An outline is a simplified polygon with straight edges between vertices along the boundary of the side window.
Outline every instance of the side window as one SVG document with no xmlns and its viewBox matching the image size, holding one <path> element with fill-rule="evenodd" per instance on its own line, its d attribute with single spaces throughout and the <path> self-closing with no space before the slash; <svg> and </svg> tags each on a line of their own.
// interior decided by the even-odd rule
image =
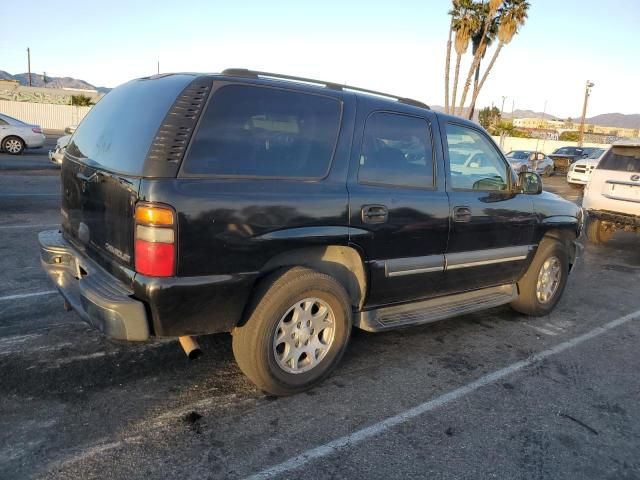
<svg viewBox="0 0 640 480">
<path fill-rule="evenodd" d="M 432 150 L 430 128 L 426 120 L 403 115 L 383 112 L 378 112 L 371 115 L 366 122 L 358 172 L 358 183 L 427 188 L 432 188 L 434 184 L 433 152 Z"/>
<path fill-rule="evenodd" d="M 507 165 L 487 138 L 475 130 L 455 124 L 447 124 L 446 129 L 447 144 L 449 155 L 452 188 L 457 189 L 491 191 L 504 191 L 508 189 L 509 181 L 509 171 Z"/>
<path fill-rule="evenodd" d="M 4 119 L 0 117 L 0 125 L 8 125 L 8 122 L 4 120 Z"/>
<path fill-rule="evenodd" d="M 241 85 L 230 85 L 222 88 L 214 93 L 202 118 L 183 168 L 185 174 L 303 178 L 321 178 L 327 174 L 338 137 L 342 112 L 341 103 L 333 98 L 270 88 Z"/>
</svg>

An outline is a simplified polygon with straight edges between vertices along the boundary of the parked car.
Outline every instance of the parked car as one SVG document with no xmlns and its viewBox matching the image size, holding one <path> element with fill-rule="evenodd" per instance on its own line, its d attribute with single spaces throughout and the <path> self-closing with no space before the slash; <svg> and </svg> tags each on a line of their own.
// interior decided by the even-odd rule
<svg viewBox="0 0 640 480">
<path fill-rule="evenodd" d="M 49 159 L 53 164 L 57 166 L 61 166 L 65 151 L 71 138 L 71 135 L 66 135 L 61 137 L 57 140 L 56 145 L 54 149 L 49 151 L 48 154 Z"/>
<path fill-rule="evenodd" d="M 4 114 L 0 114 L 0 151 L 15 155 L 21 154 L 25 148 L 40 148 L 44 143 L 46 137 L 42 132 L 41 126 L 26 123 Z"/>
<path fill-rule="evenodd" d="M 640 232 L 640 139 L 631 139 L 617 141 L 604 155 L 597 167 L 593 170 L 584 191 L 583 206 L 588 214 L 589 219 L 587 233 L 589 240 L 595 243 L 605 243 L 611 239 L 615 232 L 620 230 L 636 232 Z"/>
<path fill-rule="evenodd" d="M 111 338 L 141 342 L 152 337 L 179 337 L 182 344 L 193 343 L 192 336 L 231 331 L 234 356 L 243 372 L 261 389 L 277 396 L 313 388 L 336 367 L 349 341 L 352 326 L 372 332 L 430 322 L 504 304 L 528 315 L 547 315 L 559 301 L 580 248 L 576 241 L 582 227 L 581 208 L 543 190 L 540 176 L 532 172 L 514 173 L 490 136 L 475 123 L 433 111 L 420 102 L 321 81 L 234 69 L 217 75 L 173 74 L 136 79 L 111 91 L 89 112 L 69 142 L 62 164 L 62 229 L 39 233 L 42 265 L 67 302 L 82 318 Z"/>
<path fill-rule="evenodd" d="M 542 152 L 525 150 L 515 150 L 506 154 L 506 157 L 515 172 L 526 171 L 532 171 L 541 175 L 546 176 L 552 175 L 554 168 L 553 161 Z"/>
<path fill-rule="evenodd" d="M 593 150 L 593 148 L 587 147 L 580 147 L 568 146 L 566 147 L 561 147 L 557 149 L 551 154 L 549 156 L 554 163 L 554 170 L 559 173 L 566 173 L 568 170 L 570 165 L 579 159 L 586 158 Z"/>
<path fill-rule="evenodd" d="M 606 152 L 606 148 L 594 148 L 590 154 L 585 158 L 570 165 L 567 175 L 567 181 L 572 188 L 581 189 L 587 184 L 591 174 Z"/>
</svg>

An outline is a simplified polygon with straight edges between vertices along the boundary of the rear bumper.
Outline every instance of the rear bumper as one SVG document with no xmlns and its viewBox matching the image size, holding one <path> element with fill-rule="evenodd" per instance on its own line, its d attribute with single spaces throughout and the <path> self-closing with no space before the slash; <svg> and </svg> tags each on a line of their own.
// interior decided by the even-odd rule
<svg viewBox="0 0 640 480">
<path fill-rule="evenodd" d="M 43 134 L 35 134 L 31 135 L 25 135 L 25 143 L 27 148 L 41 148 L 44 144 L 47 137 Z"/>
<path fill-rule="evenodd" d="M 589 210 L 588 213 L 589 218 L 602 220 L 613 223 L 618 227 L 623 227 L 627 226 L 634 227 L 640 227 L 640 216 L 606 211 L 598 210 Z"/>
<path fill-rule="evenodd" d="M 144 304 L 132 298 L 133 291 L 69 244 L 58 230 L 41 232 L 38 237 L 39 241 L 42 266 L 62 295 L 82 319 L 111 338 L 124 340 L 137 341 L 147 340 L 150 336 L 149 324 Z"/>
</svg>

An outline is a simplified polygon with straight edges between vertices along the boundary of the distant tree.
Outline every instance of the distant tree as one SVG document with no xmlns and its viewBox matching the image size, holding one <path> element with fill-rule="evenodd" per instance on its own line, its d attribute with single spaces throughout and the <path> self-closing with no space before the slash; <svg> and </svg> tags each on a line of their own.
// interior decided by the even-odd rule
<svg viewBox="0 0 640 480">
<path fill-rule="evenodd" d="M 486 107 L 481 110 L 478 115 L 479 117 L 479 122 L 485 129 L 490 130 L 500 122 L 501 118 L 501 114 L 499 108 L 495 107 Z"/>
<path fill-rule="evenodd" d="M 579 136 L 580 136 L 578 131 L 565 131 L 565 132 L 560 133 L 559 140 L 563 141 L 567 141 L 578 142 L 579 140 Z"/>
<path fill-rule="evenodd" d="M 78 106 L 91 106 L 95 104 L 90 97 L 81 94 L 79 95 L 72 95 L 71 100 L 71 105 Z"/>
<path fill-rule="evenodd" d="M 564 122 L 564 123 L 563 127 L 569 129 L 574 128 L 574 126 L 573 121 L 571 117 L 568 117 Z"/>
</svg>

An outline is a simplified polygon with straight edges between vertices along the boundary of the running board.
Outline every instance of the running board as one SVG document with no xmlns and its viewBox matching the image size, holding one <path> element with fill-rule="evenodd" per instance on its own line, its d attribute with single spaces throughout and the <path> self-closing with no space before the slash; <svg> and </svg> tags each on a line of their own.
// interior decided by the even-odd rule
<svg viewBox="0 0 640 480">
<path fill-rule="evenodd" d="M 424 324 L 495 307 L 509 303 L 517 298 L 518 293 L 516 284 L 509 284 L 430 299 L 423 301 L 381 308 L 357 313 L 354 319 L 355 326 L 367 331 L 375 332 L 412 325 Z"/>
</svg>

